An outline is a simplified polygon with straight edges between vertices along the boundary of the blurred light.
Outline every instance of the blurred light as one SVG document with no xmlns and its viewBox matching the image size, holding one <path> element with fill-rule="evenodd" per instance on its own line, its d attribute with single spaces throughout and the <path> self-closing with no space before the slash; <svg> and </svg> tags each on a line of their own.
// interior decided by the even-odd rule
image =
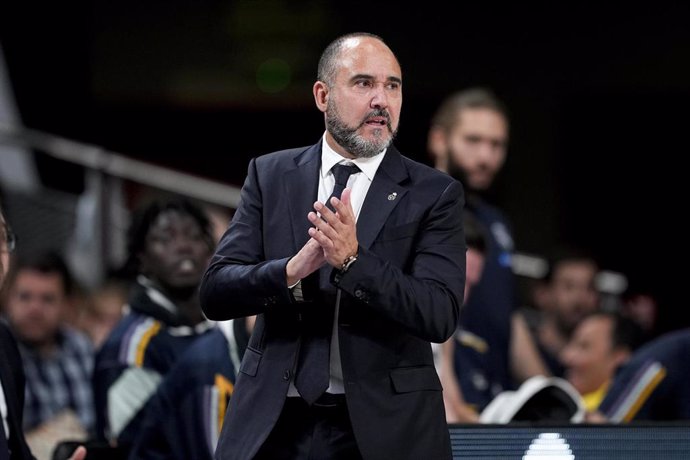
<svg viewBox="0 0 690 460">
<path fill-rule="evenodd" d="M 541 279 L 547 274 L 548 268 L 548 262 L 543 258 L 536 256 L 523 253 L 514 253 L 512 256 L 512 270 L 514 274 L 521 276 L 537 279 Z"/>
<path fill-rule="evenodd" d="M 614 295 L 620 295 L 628 288 L 628 281 L 626 276 L 621 273 L 617 272 L 602 270 L 596 275 L 595 284 L 597 290 L 602 293 Z"/>
<path fill-rule="evenodd" d="M 291 68 L 287 62 L 278 58 L 270 58 L 260 64 L 257 70 L 257 85 L 263 92 L 270 93 L 276 93 L 285 89 L 289 84 L 291 80 Z"/>
</svg>

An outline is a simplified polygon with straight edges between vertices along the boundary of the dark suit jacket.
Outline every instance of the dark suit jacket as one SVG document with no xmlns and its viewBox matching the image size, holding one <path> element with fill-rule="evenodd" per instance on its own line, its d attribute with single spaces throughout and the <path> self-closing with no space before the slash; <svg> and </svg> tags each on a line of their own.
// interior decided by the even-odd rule
<svg viewBox="0 0 690 460">
<path fill-rule="evenodd" d="M 359 258 L 343 276 L 336 269 L 320 288 L 321 292 L 337 285 L 343 292 L 338 323 L 339 343 L 347 403 L 358 447 L 365 459 L 438 459 L 451 457 L 440 383 L 434 367 L 429 341 L 444 342 L 455 330 L 463 297 L 465 265 L 465 244 L 462 224 L 463 192 L 460 184 L 444 174 L 408 159 L 390 146 L 371 185 L 358 219 Z M 201 286 L 202 307 L 209 318 L 221 320 L 259 314 L 240 372 L 215 455 L 217 459 L 251 459 L 267 437 L 280 414 L 295 364 L 299 341 L 299 316 L 303 305 L 292 300 L 286 284 L 286 263 L 309 240 L 307 215 L 317 197 L 321 149 L 321 142 L 311 147 L 281 151 L 252 160 L 241 196 L 241 203 L 212 260 Z M 311 294 L 306 285 L 305 296 L 319 304 L 319 289 Z"/>
<path fill-rule="evenodd" d="M 9 441 L 9 445 L 12 452 L 12 460 L 27 459 L 33 459 L 24 437 L 22 423 L 22 416 L 24 401 L 24 390 L 25 380 L 23 368 L 16 342 L 6 325 L 0 320 L 0 379 L 8 408 L 8 422 L 11 433 Z"/>
</svg>

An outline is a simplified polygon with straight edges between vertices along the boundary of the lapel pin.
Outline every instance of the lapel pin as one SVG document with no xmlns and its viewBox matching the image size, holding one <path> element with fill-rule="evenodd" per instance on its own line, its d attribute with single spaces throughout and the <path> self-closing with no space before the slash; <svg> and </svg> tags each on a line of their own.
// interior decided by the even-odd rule
<svg viewBox="0 0 690 460">
<path fill-rule="evenodd" d="M 397 196 L 397 192 L 394 192 L 388 195 L 388 200 L 391 201 L 395 200 Z"/>
</svg>

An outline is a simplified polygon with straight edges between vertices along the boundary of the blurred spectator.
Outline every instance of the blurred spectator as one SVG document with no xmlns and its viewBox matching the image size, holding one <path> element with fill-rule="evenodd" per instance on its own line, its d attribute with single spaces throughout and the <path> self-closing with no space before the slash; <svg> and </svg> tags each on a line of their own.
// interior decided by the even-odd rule
<svg viewBox="0 0 690 460">
<path fill-rule="evenodd" d="M 0 321 L 0 458 L 4 460 L 33 460 L 33 456 L 26 441 L 22 427 L 23 409 L 25 398 L 25 378 L 19 350 L 12 334 L 4 322 Z M 10 254 L 14 249 L 16 238 L 5 221 L 3 212 L 0 207 L 0 288 L 4 285 L 5 278 L 9 267 Z M 72 448 L 73 455 L 69 460 L 84 460 L 86 453 L 84 447 L 78 447 L 76 451 Z"/>
<path fill-rule="evenodd" d="M 206 320 L 199 305 L 198 287 L 214 246 L 209 219 L 199 207 L 182 198 L 153 202 L 134 215 L 128 234 L 129 268 L 138 275 L 129 298 L 128 311 L 111 333 L 97 354 L 94 384 L 97 408 L 98 435 L 127 450 L 140 434 L 141 423 L 145 416 L 147 402 L 178 358 L 196 339 L 211 330 L 214 324 Z"/>
<path fill-rule="evenodd" d="M 65 413 L 73 412 L 78 418 L 72 438 L 94 429 L 94 403 L 90 382 L 93 370 L 93 347 L 86 336 L 65 324 L 64 317 L 69 308 L 73 285 L 72 277 L 63 259 L 57 253 L 43 253 L 31 259 L 20 260 L 10 278 L 6 311 L 9 323 L 17 338 L 26 376 L 26 395 L 24 413 L 24 429 L 29 432 L 36 429 L 45 430 L 41 425 L 50 422 L 58 416 L 64 417 Z"/>
<path fill-rule="evenodd" d="M 165 378 L 151 401 L 142 428 L 142 432 L 130 455 L 131 459 L 204 460 L 212 460 L 230 399 L 241 360 L 246 349 L 251 331 L 246 317 L 219 323 L 215 330 L 196 341 L 182 356 Z"/>
<path fill-rule="evenodd" d="M 514 245 L 507 220 L 499 209 L 487 203 L 482 196 L 491 186 L 506 159 L 509 125 L 506 107 L 489 90 L 473 88 L 452 95 L 445 99 L 432 119 L 428 140 L 428 148 L 434 159 L 436 168 L 446 172 L 461 182 L 467 191 L 466 207 L 488 231 L 487 251 L 484 270 L 480 281 L 474 288 L 461 312 L 460 324 L 467 346 L 458 348 L 456 354 L 457 370 L 463 394 L 468 403 L 481 411 L 499 392 L 513 387 L 513 381 L 521 381 L 531 376 L 546 372 L 523 318 L 514 314 L 516 309 L 515 279 L 511 267 L 511 257 Z"/>
<path fill-rule="evenodd" d="M 578 324 L 586 315 L 598 310 L 598 295 L 595 289 L 595 277 L 598 271 L 598 266 L 594 259 L 580 251 L 569 249 L 560 251 L 551 259 L 548 273 L 543 281 L 536 286 L 537 292 L 535 296 L 539 303 L 540 310 L 535 332 L 538 346 L 543 358 L 553 375 L 563 376 L 564 369 L 558 357 L 570 339 L 571 335 Z"/>
<path fill-rule="evenodd" d="M 232 209 L 216 205 L 208 205 L 204 208 L 208 216 L 212 226 L 212 233 L 215 245 L 218 243 L 225 232 L 228 228 L 233 215 Z"/>
<path fill-rule="evenodd" d="M 91 294 L 74 276 L 74 272 L 70 269 L 71 281 L 71 291 L 66 300 L 62 315 L 61 314 L 62 323 L 74 329 L 81 330 L 79 326 L 80 318 L 91 295 Z M 69 267 L 71 267 L 69 260 L 65 258 L 65 263 Z"/>
<path fill-rule="evenodd" d="M 621 313 L 636 322 L 643 330 L 646 338 L 650 340 L 657 335 L 657 322 L 659 309 L 657 300 L 651 294 L 644 292 L 640 292 L 630 291 L 623 296 Z"/>
<path fill-rule="evenodd" d="M 602 400 L 617 369 L 628 360 L 633 351 L 641 344 L 642 336 L 642 331 L 633 321 L 618 314 L 606 312 L 595 312 L 582 320 L 575 329 L 570 340 L 562 351 L 560 356 L 565 368 L 565 377 L 582 396 L 587 410 L 592 411 L 598 407 Z"/>
<path fill-rule="evenodd" d="M 111 276 L 85 300 L 83 308 L 76 322 L 76 326 L 87 334 L 94 345 L 95 349 L 99 349 L 107 337 L 123 315 L 123 308 L 127 299 L 127 284 L 124 280 Z"/>
<path fill-rule="evenodd" d="M 446 410 L 446 418 L 448 423 L 457 423 L 478 422 L 478 413 L 466 403 L 461 390 L 455 364 L 455 351 L 457 347 L 468 346 L 464 343 L 462 330 L 458 330 L 452 337 L 441 346 L 439 363 L 437 365 L 443 388 L 444 403 Z M 463 222 L 467 247 L 466 260 L 466 277 L 464 297 L 466 301 L 472 288 L 478 283 L 483 270 L 486 253 L 486 233 L 477 220 L 465 211 Z M 432 348 L 436 350 L 438 344 L 432 344 Z"/>
<path fill-rule="evenodd" d="M 665 334 L 647 344 L 635 352 L 630 360 L 616 376 L 599 409 L 600 413 L 610 422 L 690 420 L 690 367 L 687 362 L 690 355 L 690 329 Z"/>
</svg>

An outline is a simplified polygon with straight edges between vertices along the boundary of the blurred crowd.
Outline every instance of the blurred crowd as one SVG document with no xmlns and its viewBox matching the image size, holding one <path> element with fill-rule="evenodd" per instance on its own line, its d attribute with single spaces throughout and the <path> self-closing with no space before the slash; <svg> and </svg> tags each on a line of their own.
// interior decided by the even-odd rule
<svg viewBox="0 0 690 460">
<path fill-rule="evenodd" d="M 147 202 L 133 211 L 127 235 L 127 257 L 123 267 L 114 267 L 95 290 L 78 283 L 61 250 L 49 250 L 23 258 L 10 221 L 3 230 L 2 252 L 13 255 L 0 301 L 2 317 L 17 339 L 26 378 L 23 429 L 37 458 L 49 458 L 67 441 L 80 441 L 107 458 L 152 458 L 211 459 L 239 366 L 252 329 L 253 318 L 217 323 L 203 317 L 197 291 L 207 263 L 230 217 L 218 219 L 203 204 L 177 196 Z M 536 375 L 564 379 L 581 397 L 589 422 L 620 422 L 640 420 L 681 420 L 690 418 L 690 395 L 685 379 L 690 330 L 659 334 L 656 322 L 659 307 L 652 294 L 631 287 L 614 302 L 604 302 L 596 283 L 600 264 L 587 248 L 542 248 L 549 265 L 543 277 L 532 280 L 528 298 L 520 298 L 512 262 L 515 247 L 509 218 L 497 203 L 488 202 L 485 195 L 505 162 L 511 134 L 507 108 L 489 89 L 473 88 L 448 96 L 431 120 L 427 146 L 435 167 L 461 181 L 466 191 L 467 287 L 459 327 L 448 343 L 434 345 L 449 423 L 479 423 L 483 410 L 501 393 L 515 389 Z"/>
</svg>

